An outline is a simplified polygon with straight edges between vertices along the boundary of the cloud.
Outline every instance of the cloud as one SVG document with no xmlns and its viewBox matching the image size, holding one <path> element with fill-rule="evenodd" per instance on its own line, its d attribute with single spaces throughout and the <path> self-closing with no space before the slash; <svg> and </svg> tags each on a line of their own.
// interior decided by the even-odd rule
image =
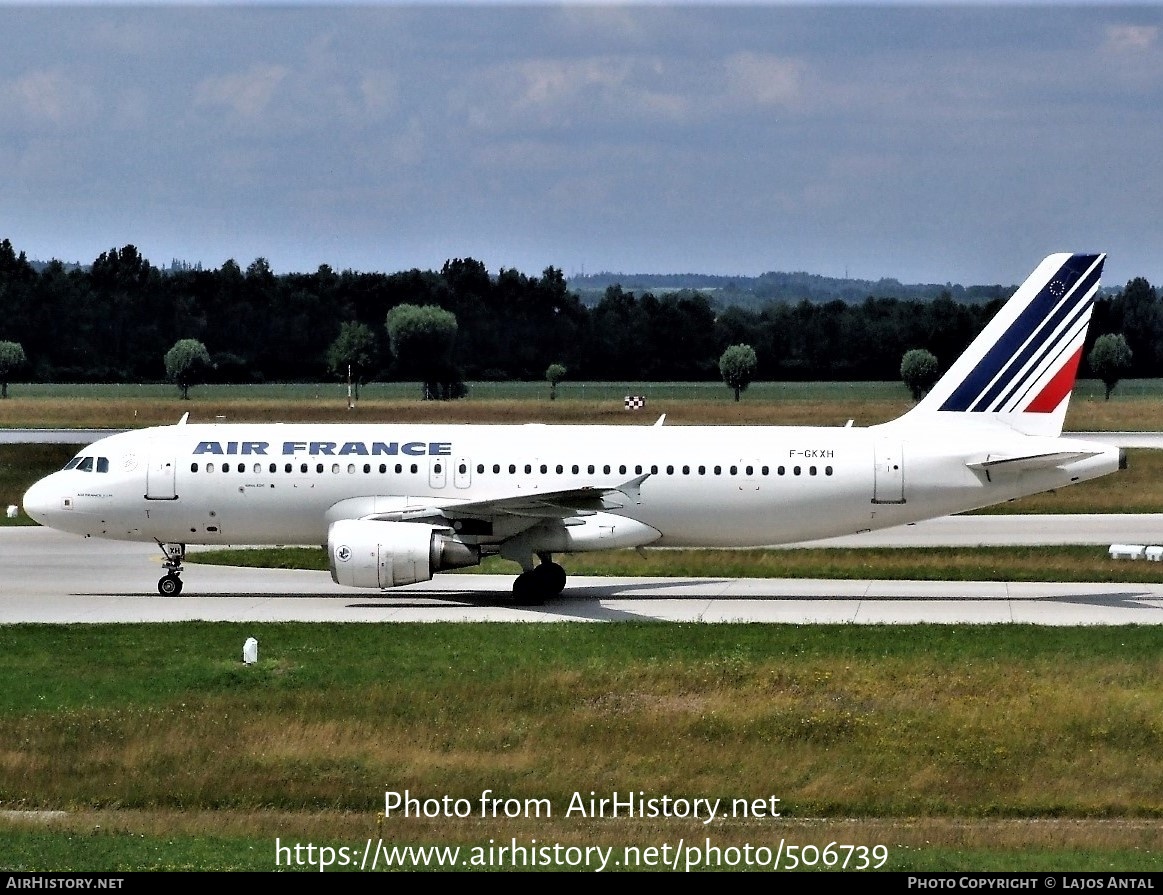
<svg viewBox="0 0 1163 895">
<path fill-rule="evenodd" d="M 1107 25 L 1105 31 L 1104 50 L 1117 54 L 1136 53 L 1152 49 L 1158 44 L 1159 28 L 1156 26 L 1123 24 Z"/>
<path fill-rule="evenodd" d="M 471 73 L 449 92 L 453 111 L 460 109 L 470 127 L 498 133 L 514 129 L 524 132 L 578 130 L 606 132 L 609 128 L 640 127 L 646 123 L 684 121 L 690 109 L 689 98 L 683 92 L 680 72 L 659 58 L 608 55 L 564 59 L 537 57 L 486 66 Z"/>
<path fill-rule="evenodd" d="M 62 68 L 53 68 L 30 72 L 10 81 L 0 83 L 0 109 L 6 109 L 5 117 L 20 117 L 31 123 L 63 128 L 89 121 L 96 115 L 95 98 L 91 88 L 69 77 Z"/>
<path fill-rule="evenodd" d="M 194 88 L 195 105 L 227 107 L 242 119 L 256 120 L 266 111 L 280 85 L 290 73 L 286 66 L 270 64 L 254 64 L 244 71 L 206 78 Z"/>
<path fill-rule="evenodd" d="M 750 52 L 741 52 L 728 57 L 725 62 L 725 67 L 728 83 L 733 93 L 747 98 L 756 103 L 766 106 L 778 105 L 787 106 L 799 101 L 804 71 L 804 65 L 797 60 L 773 55 Z"/>
</svg>

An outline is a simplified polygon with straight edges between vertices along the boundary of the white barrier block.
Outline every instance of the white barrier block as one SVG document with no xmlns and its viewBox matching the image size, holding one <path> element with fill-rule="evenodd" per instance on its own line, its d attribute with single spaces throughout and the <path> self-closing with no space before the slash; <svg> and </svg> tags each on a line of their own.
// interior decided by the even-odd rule
<svg viewBox="0 0 1163 895">
<path fill-rule="evenodd" d="M 1139 559 L 1144 557 L 1146 549 L 1145 545 L 1112 544 L 1109 549 L 1110 558 L 1115 559 Z"/>
<path fill-rule="evenodd" d="M 1149 561 L 1159 562 L 1163 560 L 1163 546 L 1147 546 L 1145 552 L 1145 558 Z"/>
</svg>

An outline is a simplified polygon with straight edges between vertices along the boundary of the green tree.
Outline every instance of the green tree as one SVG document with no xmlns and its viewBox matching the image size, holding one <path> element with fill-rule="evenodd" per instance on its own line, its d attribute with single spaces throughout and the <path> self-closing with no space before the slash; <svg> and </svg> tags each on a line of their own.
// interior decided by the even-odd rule
<svg viewBox="0 0 1163 895">
<path fill-rule="evenodd" d="M 206 348 L 200 341 L 192 339 L 182 339 L 175 343 L 173 347 L 165 354 L 164 361 L 168 378 L 178 386 L 183 400 L 188 400 L 188 392 L 190 387 L 202 379 L 210 366 L 210 357 Z"/>
<path fill-rule="evenodd" d="M 737 344 L 728 347 L 719 358 L 719 369 L 723 379 L 729 388 L 733 389 L 736 403 L 740 400 L 741 393 L 749 386 L 754 376 L 758 363 L 756 352 L 751 346 L 744 344 Z"/>
<path fill-rule="evenodd" d="M 377 350 L 376 338 L 372 329 L 366 325 L 355 321 L 342 323 L 339 334 L 328 348 L 326 357 L 328 366 L 333 373 L 342 377 L 346 376 L 348 367 L 351 368 L 354 386 L 354 399 L 359 400 L 359 389 L 363 376 L 370 368 L 374 362 Z"/>
<path fill-rule="evenodd" d="M 27 359 L 22 345 L 16 342 L 8 341 L 0 341 L 0 398 L 6 399 L 8 395 L 8 383 L 10 375 L 15 371 L 25 365 Z"/>
<path fill-rule="evenodd" d="M 461 396 L 463 387 L 454 359 L 454 352 L 458 328 L 457 320 L 454 314 L 438 306 L 400 304 L 387 313 L 386 324 L 391 350 L 395 358 L 397 373 L 403 377 L 414 377 L 422 380 L 425 399 L 448 399 Z"/>
<path fill-rule="evenodd" d="M 550 399 L 555 401 L 557 385 L 567 375 L 567 368 L 563 365 L 559 363 L 552 363 L 548 367 L 545 373 L 545 378 L 550 384 Z"/>
<path fill-rule="evenodd" d="M 1088 361 L 1092 372 L 1102 380 L 1105 386 L 1105 396 L 1107 400 L 1124 373 L 1130 368 L 1132 360 L 1132 352 L 1124 335 L 1120 334 L 1105 334 L 1098 337 L 1088 357 Z"/>
<path fill-rule="evenodd" d="M 919 401 L 935 384 L 939 377 L 939 366 L 937 358 L 926 349 L 911 349 L 904 354 L 900 367 L 901 378 L 912 394 L 914 401 Z"/>
</svg>

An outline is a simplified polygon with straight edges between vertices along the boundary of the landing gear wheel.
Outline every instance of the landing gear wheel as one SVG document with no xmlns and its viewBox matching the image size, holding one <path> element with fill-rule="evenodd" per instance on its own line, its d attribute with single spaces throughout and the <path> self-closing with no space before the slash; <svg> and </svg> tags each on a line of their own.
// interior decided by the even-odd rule
<svg viewBox="0 0 1163 895">
<path fill-rule="evenodd" d="M 530 606 L 543 604 L 545 595 L 536 576 L 536 569 L 523 573 L 514 580 L 513 586 L 514 602 L 520 606 Z"/>
<path fill-rule="evenodd" d="M 535 573 L 539 576 L 548 597 L 554 597 L 560 595 L 565 586 L 567 578 L 564 568 L 555 562 L 543 562 L 536 568 Z"/>
<path fill-rule="evenodd" d="M 559 564 L 544 560 L 540 565 L 518 576 L 513 585 L 514 598 L 518 606 L 541 605 L 546 599 L 560 595 L 566 583 L 566 572 Z"/>
<path fill-rule="evenodd" d="M 168 572 L 158 581 L 158 592 L 163 596 L 178 596 L 182 590 L 182 582 L 179 576 L 182 570 L 182 564 L 185 554 L 185 544 L 173 543 L 164 543 L 157 541 L 158 545 L 161 549 L 164 557 L 163 566 Z"/>
</svg>

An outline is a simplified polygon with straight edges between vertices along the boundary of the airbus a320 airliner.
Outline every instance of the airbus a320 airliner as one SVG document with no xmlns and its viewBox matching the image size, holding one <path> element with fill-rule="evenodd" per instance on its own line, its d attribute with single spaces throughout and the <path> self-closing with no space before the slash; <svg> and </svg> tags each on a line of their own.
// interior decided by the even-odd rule
<svg viewBox="0 0 1163 895">
<path fill-rule="evenodd" d="M 27 491 L 23 504 L 30 517 L 47 526 L 85 536 L 159 543 L 167 572 L 157 585 L 162 595 L 180 594 L 186 544 L 325 544 L 334 581 L 342 585 L 383 589 L 428 580 L 438 571 L 478 564 L 484 556 L 497 553 L 522 565 L 513 587 L 517 603 L 537 603 L 564 590 L 567 575 L 553 554 L 650 545 L 708 547 L 773 545 L 850 534 L 965 511 L 1099 477 L 1121 468 L 1117 447 L 1060 437 L 1105 255 L 1057 254 L 1046 258 L 922 401 L 898 420 L 869 427 L 760 427 L 322 424 L 186 424 L 128 432 L 101 439 Z"/>
</svg>

